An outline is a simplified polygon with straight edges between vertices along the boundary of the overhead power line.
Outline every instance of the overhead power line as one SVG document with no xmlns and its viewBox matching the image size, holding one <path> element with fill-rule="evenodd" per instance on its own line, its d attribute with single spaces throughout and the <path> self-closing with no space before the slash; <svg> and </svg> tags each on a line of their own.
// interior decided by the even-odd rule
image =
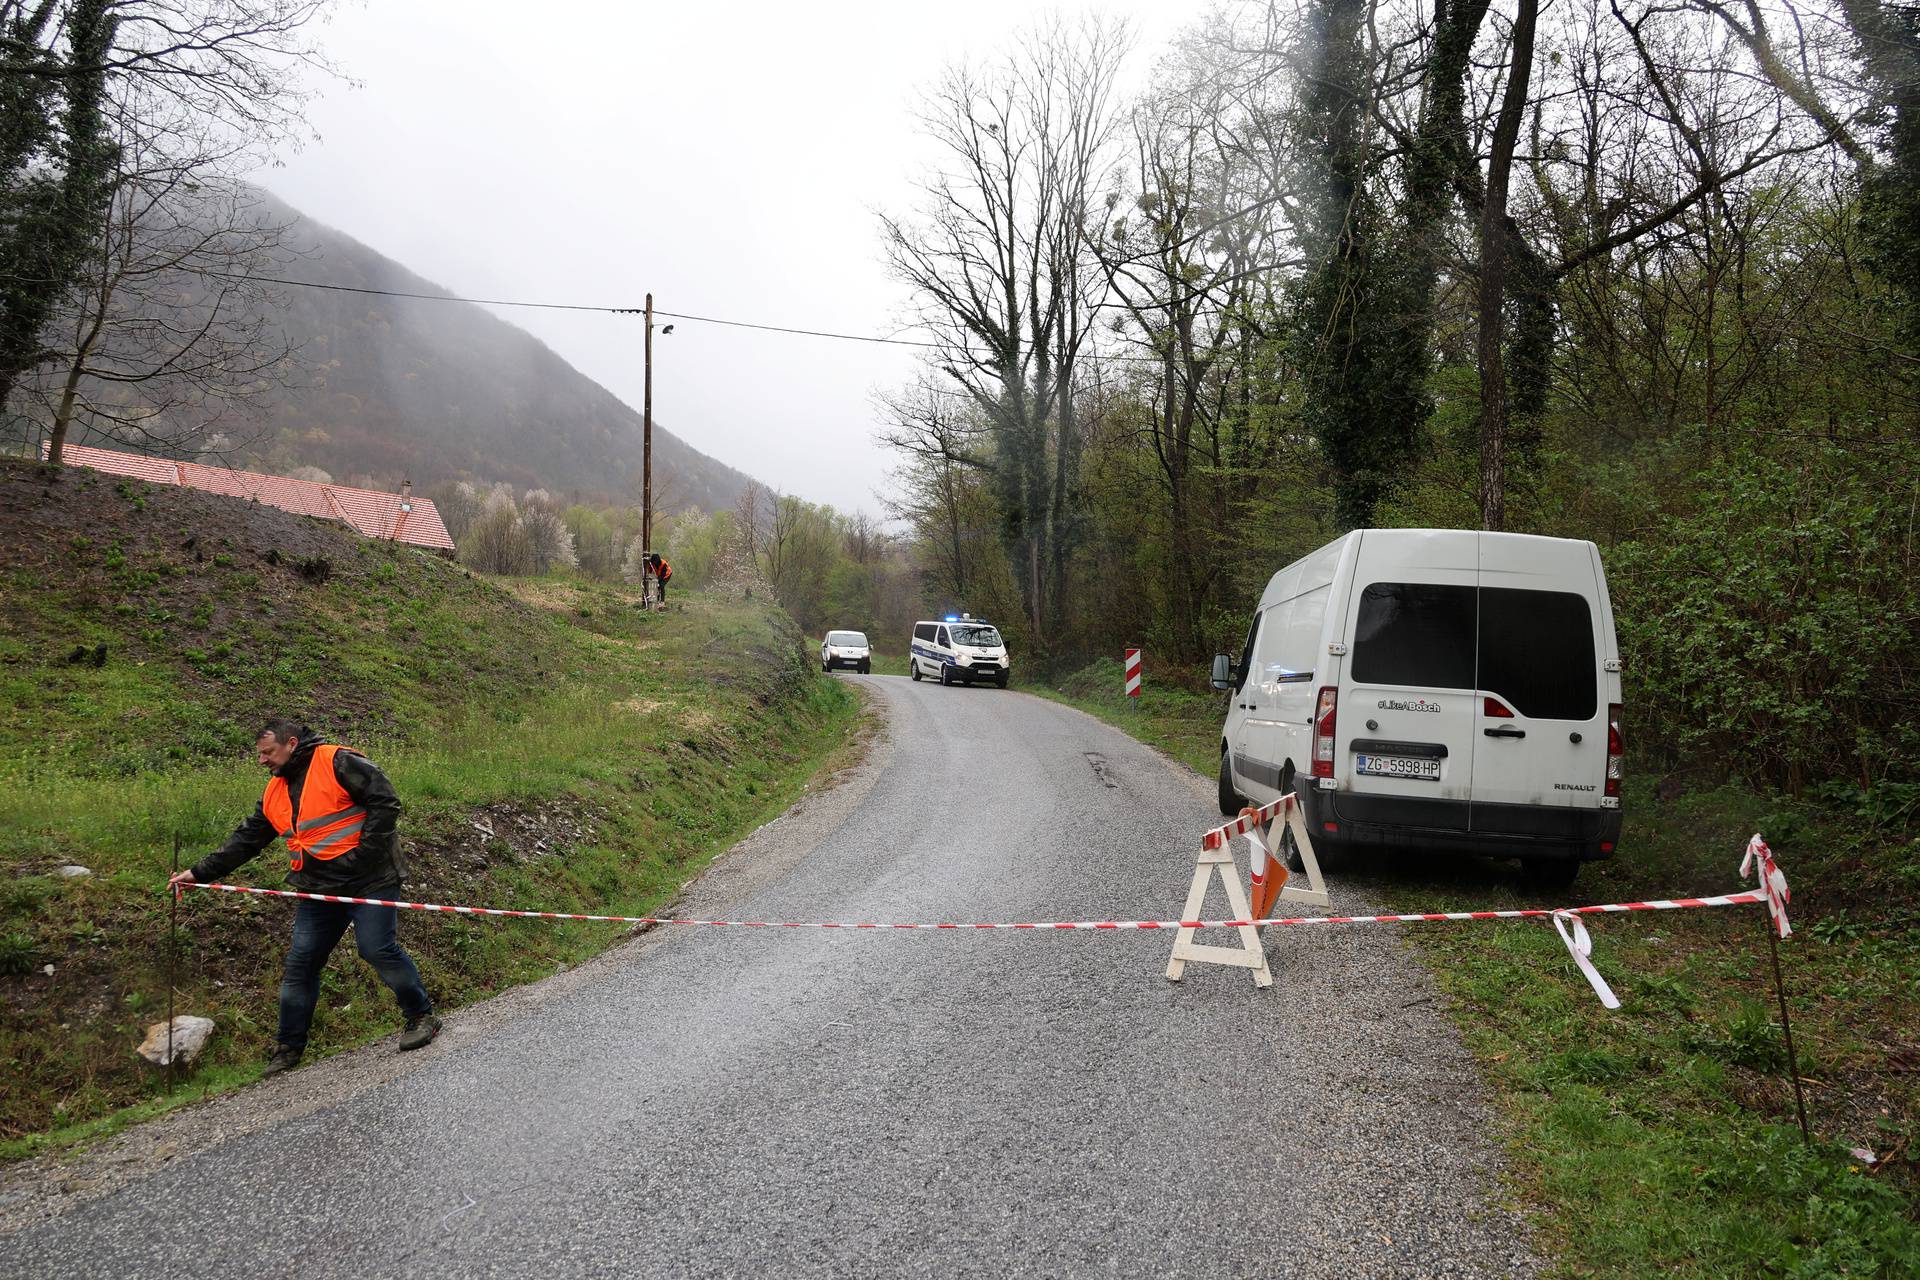
<svg viewBox="0 0 1920 1280">
<path fill-rule="evenodd" d="M 922 348 L 940 348 L 943 344 L 924 341 L 876 337 L 787 327 L 722 319 L 656 310 L 655 314 L 685 320 L 742 328 L 833 339 L 853 340 L 879 344 L 898 345 Z"/>
<path fill-rule="evenodd" d="M 590 312 L 620 315 L 642 315 L 645 307 L 636 307 L 481 298 L 391 290 L 253 275 L 241 276 L 236 273 L 216 273 L 268 284 L 350 293 L 373 296 L 494 306 Z M 780 326 L 665 311 L 656 308 L 652 314 L 672 319 L 815 337 L 924 348 L 939 348 L 942 344 L 925 341 L 881 337 Z"/>
<path fill-rule="evenodd" d="M 642 315 L 645 307 L 635 307 L 466 297 L 448 294 L 432 294 L 233 273 L 208 273 L 261 283 L 372 296 L 481 305 L 586 312 L 619 315 Z M 670 319 L 794 335 L 936 350 L 953 350 L 950 344 L 791 327 L 666 311 L 656 308 L 653 315 Z M 1136 363 L 1158 365 L 1160 361 L 1152 357 L 1105 355 L 1085 352 L 1079 357 L 1090 361 Z M 973 348 L 960 348 L 973 355 L 992 354 Z"/>
</svg>

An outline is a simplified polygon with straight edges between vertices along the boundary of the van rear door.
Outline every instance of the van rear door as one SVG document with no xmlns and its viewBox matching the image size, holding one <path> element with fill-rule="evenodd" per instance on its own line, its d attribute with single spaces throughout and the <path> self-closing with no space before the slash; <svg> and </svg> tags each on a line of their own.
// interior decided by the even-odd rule
<svg viewBox="0 0 1920 1280">
<path fill-rule="evenodd" d="M 1363 535 L 1356 566 L 1348 634 L 1354 638 L 1337 707 L 1338 725 L 1335 767 L 1343 788 L 1357 795 L 1394 799 L 1390 821 L 1439 829 L 1466 830 L 1476 740 L 1474 665 L 1478 563 L 1474 534 L 1438 530 L 1415 536 L 1397 530 L 1391 539 L 1378 539 L 1378 548 L 1392 553 L 1370 556 L 1372 534 Z"/>
<path fill-rule="evenodd" d="M 1600 588 L 1586 543 L 1482 533 L 1475 750 L 1473 772 L 1474 830 L 1492 834 L 1577 835 L 1581 824 L 1569 821 L 1565 834 L 1552 822 L 1504 808 L 1510 806 L 1595 810 L 1600 807 L 1607 756 L 1606 701 L 1600 688 L 1603 612 L 1596 605 Z"/>
</svg>

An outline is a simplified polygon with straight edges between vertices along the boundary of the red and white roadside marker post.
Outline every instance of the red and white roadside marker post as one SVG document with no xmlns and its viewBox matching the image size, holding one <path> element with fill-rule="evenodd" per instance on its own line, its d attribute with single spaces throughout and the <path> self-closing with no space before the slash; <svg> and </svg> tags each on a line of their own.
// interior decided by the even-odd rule
<svg viewBox="0 0 1920 1280">
<path fill-rule="evenodd" d="M 1136 647 L 1130 647 L 1125 650 L 1124 664 L 1125 696 L 1132 698 L 1141 697 L 1142 675 L 1142 650 Z"/>
</svg>

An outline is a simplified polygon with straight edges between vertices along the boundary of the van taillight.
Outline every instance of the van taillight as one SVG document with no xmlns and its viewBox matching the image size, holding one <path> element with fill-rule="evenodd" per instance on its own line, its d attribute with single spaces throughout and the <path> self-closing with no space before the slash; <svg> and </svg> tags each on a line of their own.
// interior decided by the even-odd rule
<svg viewBox="0 0 1920 1280">
<path fill-rule="evenodd" d="M 1319 778 L 1333 778 L 1334 749 L 1337 691 L 1335 687 L 1322 687 L 1318 693 L 1314 725 L 1312 776 Z"/>
<path fill-rule="evenodd" d="M 1483 700 L 1483 715 L 1487 718 L 1502 718 L 1509 719 L 1514 718 L 1514 713 L 1497 698 L 1490 696 L 1485 696 Z"/>
<path fill-rule="evenodd" d="M 1621 704 L 1610 704 L 1608 710 L 1608 751 L 1604 795 L 1617 798 L 1621 793 L 1621 786 L 1624 769 L 1624 743 L 1621 725 L 1623 708 Z"/>
</svg>

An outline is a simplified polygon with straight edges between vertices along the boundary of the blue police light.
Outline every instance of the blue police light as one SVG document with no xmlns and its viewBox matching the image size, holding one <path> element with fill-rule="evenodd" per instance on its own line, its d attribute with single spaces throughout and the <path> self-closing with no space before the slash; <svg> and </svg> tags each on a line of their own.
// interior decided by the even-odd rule
<svg viewBox="0 0 1920 1280">
<path fill-rule="evenodd" d="M 950 622 L 955 622 L 959 620 L 957 615 L 946 615 L 944 620 Z"/>
</svg>

